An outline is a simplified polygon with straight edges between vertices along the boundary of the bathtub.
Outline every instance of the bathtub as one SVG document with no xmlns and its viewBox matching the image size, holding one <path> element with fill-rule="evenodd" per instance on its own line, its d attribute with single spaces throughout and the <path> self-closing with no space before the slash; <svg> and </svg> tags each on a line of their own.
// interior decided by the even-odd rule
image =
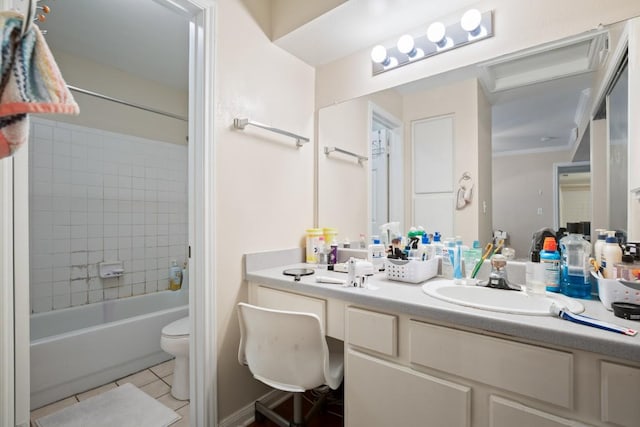
<svg viewBox="0 0 640 427">
<path fill-rule="evenodd" d="M 188 315 L 188 290 L 166 291 L 91 304 L 32 315 L 30 324 L 31 336 L 30 354 L 31 396 L 31 408 L 34 409 L 69 396 L 110 382 L 171 358 L 172 357 L 160 349 L 161 330 L 166 324 Z"/>
</svg>

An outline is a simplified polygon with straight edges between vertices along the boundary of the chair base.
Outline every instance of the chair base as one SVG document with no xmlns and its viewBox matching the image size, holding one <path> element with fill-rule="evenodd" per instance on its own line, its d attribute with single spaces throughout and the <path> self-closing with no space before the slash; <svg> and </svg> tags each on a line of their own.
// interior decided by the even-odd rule
<svg viewBox="0 0 640 427">
<path fill-rule="evenodd" d="M 294 408 L 293 420 L 287 420 L 279 414 L 259 401 L 256 401 L 254 406 L 255 412 L 254 416 L 256 422 L 262 421 L 266 418 L 281 427 L 302 427 L 306 425 L 309 419 L 310 419 L 325 405 L 326 399 L 329 393 L 322 394 L 314 403 L 312 407 L 307 414 L 303 418 L 302 411 L 302 397 L 303 393 L 293 393 L 293 410 Z"/>
</svg>

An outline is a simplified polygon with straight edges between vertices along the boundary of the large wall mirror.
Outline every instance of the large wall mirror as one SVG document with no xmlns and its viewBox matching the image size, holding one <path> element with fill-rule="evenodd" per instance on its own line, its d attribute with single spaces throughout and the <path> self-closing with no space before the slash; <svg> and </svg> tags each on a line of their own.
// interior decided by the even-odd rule
<svg viewBox="0 0 640 427">
<path fill-rule="evenodd" d="M 412 226 L 422 226 L 429 232 L 439 231 L 450 236 L 460 235 L 468 245 L 475 239 L 485 242 L 491 239 L 496 229 L 507 233 L 507 245 L 515 249 L 517 258 L 527 258 L 533 233 L 542 228 L 564 227 L 559 222 L 575 216 L 566 212 L 560 221 L 553 215 L 557 210 L 558 172 L 554 165 L 577 163 L 587 166 L 578 177 L 582 200 L 588 199 L 589 208 L 581 210 L 580 221 L 592 221 L 591 162 L 606 163 L 606 157 L 591 158 L 592 146 L 606 144 L 608 139 L 590 132 L 590 126 L 601 89 L 618 59 L 612 54 L 622 38 L 625 21 L 511 55 L 492 59 L 467 67 L 320 109 L 318 141 L 318 225 L 338 227 L 341 237 L 353 240 L 360 234 L 380 234 L 380 222 L 398 221 L 404 233 Z M 365 161 L 324 153 L 324 146 L 337 146 L 369 159 Z M 372 119 L 374 111 L 391 119 L 386 127 Z M 597 217 L 597 228 L 610 228 L 609 219 Z M 566 191 L 565 201 L 578 194 Z M 571 186 L 562 179 L 561 183 L 567 190 Z M 393 157 L 402 152 L 402 160 Z M 381 169 L 381 156 L 386 159 Z"/>
</svg>

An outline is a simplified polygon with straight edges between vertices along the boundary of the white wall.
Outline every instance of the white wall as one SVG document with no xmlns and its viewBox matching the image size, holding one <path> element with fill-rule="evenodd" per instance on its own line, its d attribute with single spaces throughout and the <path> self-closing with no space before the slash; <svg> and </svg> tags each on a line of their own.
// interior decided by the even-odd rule
<svg viewBox="0 0 640 427">
<path fill-rule="evenodd" d="M 188 113 L 188 92 L 129 74 L 122 71 L 84 58 L 80 58 L 62 50 L 51 50 L 67 84 L 130 102 L 187 117 Z M 187 122 L 149 112 L 79 93 L 74 91 L 73 95 L 80 107 L 80 116 L 60 115 L 50 116 L 59 121 L 99 129 L 107 130 L 144 138 L 186 145 L 186 138 L 188 134 Z"/>
<path fill-rule="evenodd" d="M 314 69 L 271 43 L 257 23 L 270 15 L 269 1 L 220 0 L 217 5 L 215 150 L 216 208 L 215 248 L 216 260 L 206 260 L 215 263 L 216 285 L 216 318 L 218 333 L 218 398 L 219 418 L 223 419 L 253 401 L 269 389 L 252 378 L 247 368 L 239 365 L 237 358 L 239 331 L 236 309 L 237 302 L 248 300 L 247 287 L 242 275 L 244 253 L 302 246 L 306 228 L 313 226 L 314 176 L 314 141 L 298 149 L 293 139 L 248 126 L 244 131 L 232 130 L 233 117 L 245 117 L 312 138 L 314 114 Z"/>
<path fill-rule="evenodd" d="M 30 266 L 31 312 L 42 312 L 106 300 L 155 292 L 168 289 L 168 271 L 171 260 L 175 259 L 181 266 L 187 254 L 187 147 L 43 119 L 32 119 L 29 145 L 30 161 Z M 125 272 L 120 278 L 101 279 L 98 274 L 99 262 L 122 260 Z"/>
<path fill-rule="evenodd" d="M 571 152 L 567 150 L 550 152 L 495 156 L 493 158 L 493 225 L 495 229 L 499 229 L 509 233 L 509 246 L 515 249 L 517 258 L 527 258 L 533 233 L 542 228 L 553 228 L 553 164 L 566 162 L 570 161 Z M 502 193 L 512 195 L 511 197 L 501 197 Z M 538 208 L 542 213 L 538 215 Z"/>
</svg>

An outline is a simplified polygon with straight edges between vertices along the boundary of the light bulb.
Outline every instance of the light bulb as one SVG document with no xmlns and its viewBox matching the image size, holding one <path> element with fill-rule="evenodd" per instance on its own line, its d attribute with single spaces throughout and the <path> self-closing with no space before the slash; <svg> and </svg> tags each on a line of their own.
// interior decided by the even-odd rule
<svg viewBox="0 0 640 427">
<path fill-rule="evenodd" d="M 415 46 L 415 42 L 412 36 L 406 34 L 402 36 L 401 36 L 398 41 L 397 43 L 397 47 L 400 52 L 405 54 L 409 54 L 414 50 Z"/>
<path fill-rule="evenodd" d="M 434 22 L 428 27 L 427 32 L 427 37 L 432 43 L 439 44 L 445 38 L 446 30 L 445 25 L 440 22 Z"/>
<path fill-rule="evenodd" d="M 482 16 L 479 10 L 475 9 L 470 9 L 462 16 L 460 24 L 463 29 L 469 33 L 468 39 L 470 40 L 486 35 L 486 29 L 482 27 L 481 23 L 482 21 Z"/>
<path fill-rule="evenodd" d="M 444 24 L 440 22 L 434 22 L 428 27 L 427 32 L 427 36 L 428 40 L 435 44 L 438 51 L 442 50 L 447 49 L 453 46 L 453 42 L 450 38 L 446 36 L 446 28 Z"/>
<path fill-rule="evenodd" d="M 383 64 L 384 66 L 384 62 L 388 60 L 386 48 L 385 47 L 381 45 L 377 45 L 372 49 L 371 54 L 371 58 L 373 62 Z"/>
<path fill-rule="evenodd" d="M 371 56 L 372 62 L 380 64 L 386 69 L 394 67 L 398 65 L 398 60 L 394 57 L 390 57 L 387 55 L 387 51 L 385 47 L 381 45 L 377 45 L 372 49 Z"/>
</svg>

